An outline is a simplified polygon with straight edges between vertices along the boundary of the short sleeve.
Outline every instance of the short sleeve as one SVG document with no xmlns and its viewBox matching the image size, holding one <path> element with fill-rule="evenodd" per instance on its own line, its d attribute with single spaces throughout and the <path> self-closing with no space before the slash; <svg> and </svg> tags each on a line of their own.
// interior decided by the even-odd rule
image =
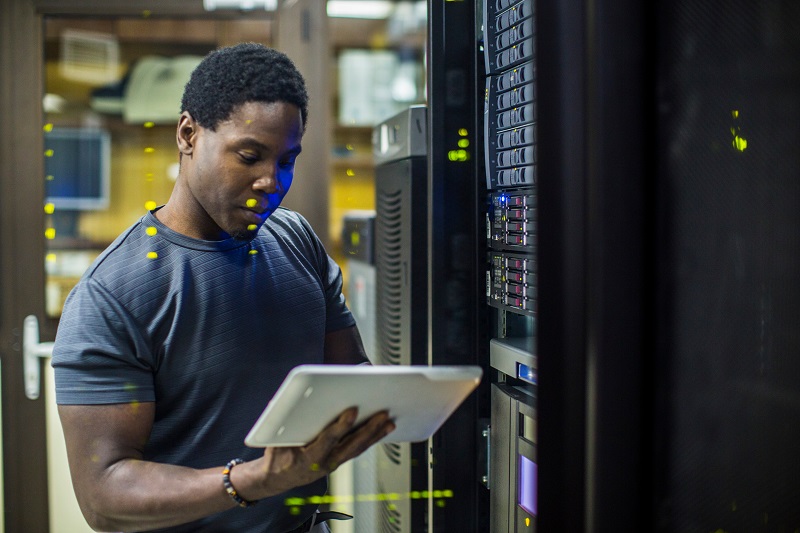
<svg viewBox="0 0 800 533">
<path fill-rule="evenodd" d="M 58 404 L 102 404 L 144 402 L 154 401 L 153 371 L 153 359 L 146 343 L 133 320 L 126 311 L 101 284 L 91 278 L 84 278 L 73 290 L 66 301 L 55 340 L 52 361 L 56 385 L 56 400 Z"/>
<path fill-rule="evenodd" d="M 343 279 L 341 269 L 337 263 L 328 255 L 321 241 L 305 218 L 297 214 L 299 220 L 311 240 L 316 261 L 320 268 L 320 274 L 324 287 L 326 306 L 326 332 L 334 331 L 355 325 L 355 320 L 347 307 L 344 295 L 342 291 L 343 285 Z"/>
</svg>

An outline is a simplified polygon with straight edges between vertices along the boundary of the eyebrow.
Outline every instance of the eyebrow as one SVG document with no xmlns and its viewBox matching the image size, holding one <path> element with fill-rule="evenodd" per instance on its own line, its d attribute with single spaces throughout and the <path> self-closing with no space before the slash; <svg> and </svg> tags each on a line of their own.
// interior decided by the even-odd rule
<svg viewBox="0 0 800 533">
<path fill-rule="evenodd" d="M 237 140 L 235 144 L 242 146 L 246 146 L 256 148 L 267 152 L 271 152 L 273 150 L 269 147 L 256 139 L 252 137 L 244 137 Z M 285 154 L 298 154 L 302 152 L 302 146 L 298 144 L 283 153 Z"/>
</svg>

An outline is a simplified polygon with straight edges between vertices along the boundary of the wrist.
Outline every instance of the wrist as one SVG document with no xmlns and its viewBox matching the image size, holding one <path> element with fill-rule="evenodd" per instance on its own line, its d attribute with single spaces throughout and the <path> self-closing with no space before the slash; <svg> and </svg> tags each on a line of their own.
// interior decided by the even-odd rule
<svg viewBox="0 0 800 533">
<path fill-rule="evenodd" d="M 246 476 L 240 475 L 246 473 L 241 466 L 246 462 L 242 459 L 236 458 L 227 463 L 222 472 L 223 487 L 230 498 L 240 507 L 248 507 L 257 503 L 257 499 L 250 499 L 246 497 L 247 491 L 244 494 L 240 492 L 242 486 L 246 486 Z"/>
</svg>

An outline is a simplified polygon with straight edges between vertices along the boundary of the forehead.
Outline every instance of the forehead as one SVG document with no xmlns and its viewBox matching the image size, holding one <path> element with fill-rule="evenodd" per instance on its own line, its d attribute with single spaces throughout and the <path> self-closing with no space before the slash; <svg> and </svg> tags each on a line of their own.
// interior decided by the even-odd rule
<svg viewBox="0 0 800 533">
<path fill-rule="evenodd" d="M 286 102 L 262 102 L 255 101 L 251 102 L 246 102 L 233 108 L 230 115 L 227 119 L 220 122 L 220 125 L 227 123 L 238 127 L 251 125 L 258 122 L 281 122 L 288 119 L 292 121 L 297 120 L 302 126 L 303 120 L 302 114 L 299 107 L 293 104 Z"/>
<path fill-rule="evenodd" d="M 302 137 L 303 131 L 302 117 L 300 108 L 291 103 L 283 102 L 266 102 L 255 101 L 242 104 L 234 108 L 229 117 L 218 124 L 216 132 L 228 135 L 260 135 L 289 137 L 298 141 Z"/>
</svg>

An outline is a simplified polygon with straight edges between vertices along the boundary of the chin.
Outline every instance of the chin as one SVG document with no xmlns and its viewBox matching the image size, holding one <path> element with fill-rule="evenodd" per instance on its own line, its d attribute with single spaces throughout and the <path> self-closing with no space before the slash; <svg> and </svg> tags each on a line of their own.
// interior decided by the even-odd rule
<svg viewBox="0 0 800 533">
<path fill-rule="evenodd" d="M 235 240 L 240 241 L 251 241 L 256 235 L 258 230 L 251 231 L 246 229 L 240 230 L 234 230 L 228 235 Z"/>
</svg>

